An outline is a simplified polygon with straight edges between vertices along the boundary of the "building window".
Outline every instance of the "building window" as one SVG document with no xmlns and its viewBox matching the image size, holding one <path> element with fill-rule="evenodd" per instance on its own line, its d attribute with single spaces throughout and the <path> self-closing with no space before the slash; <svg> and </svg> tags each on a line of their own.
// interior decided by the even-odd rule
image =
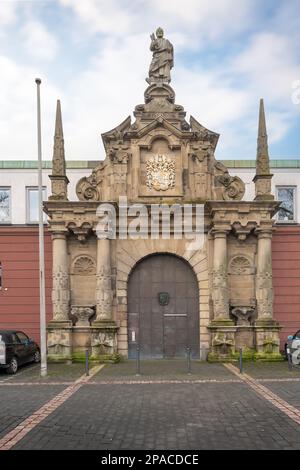
<svg viewBox="0 0 300 470">
<path fill-rule="evenodd" d="M 4 224 L 6 223 L 10 223 L 11 219 L 11 189 L 8 187 L 0 187 L 0 223 Z"/>
<path fill-rule="evenodd" d="M 282 202 L 281 206 L 277 214 L 277 218 L 278 222 L 285 223 L 296 222 L 296 187 L 290 186 L 276 187 L 277 197 L 278 201 Z"/>
<path fill-rule="evenodd" d="M 26 190 L 26 200 L 27 204 L 26 217 L 27 223 L 33 224 L 37 224 L 39 221 L 39 206 L 38 187 L 27 187 Z M 46 187 L 43 187 L 43 200 L 46 200 Z M 45 213 L 44 214 L 44 223 L 48 222 L 47 221 L 47 217 Z"/>
</svg>

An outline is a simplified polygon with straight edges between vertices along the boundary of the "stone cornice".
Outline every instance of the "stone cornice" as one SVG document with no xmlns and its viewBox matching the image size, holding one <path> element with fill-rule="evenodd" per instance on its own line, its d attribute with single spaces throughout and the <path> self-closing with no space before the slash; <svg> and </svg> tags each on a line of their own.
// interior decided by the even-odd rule
<svg viewBox="0 0 300 470">
<path fill-rule="evenodd" d="M 221 211 L 237 211 L 237 210 L 241 213 L 245 213 L 253 211 L 266 211 L 266 210 L 274 215 L 277 211 L 280 206 L 280 202 L 272 200 L 266 200 L 262 201 L 209 201 L 205 203 L 210 213 Z"/>
</svg>

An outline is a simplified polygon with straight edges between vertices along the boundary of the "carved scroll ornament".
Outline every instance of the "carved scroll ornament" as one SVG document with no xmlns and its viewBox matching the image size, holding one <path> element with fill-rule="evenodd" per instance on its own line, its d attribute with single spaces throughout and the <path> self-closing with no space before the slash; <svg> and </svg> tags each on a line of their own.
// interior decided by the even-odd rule
<svg viewBox="0 0 300 470">
<path fill-rule="evenodd" d="M 223 195 L 223 199 L 226 200 L 240 200 L 243 198 L 245 191 L 245 186 L 242 180 L 238 177 L 232 177 L 228 174 L 229 175 L 221 175 L 217 177 L 218 182 L 223 186 L 224 186 Z"/>
<path fill-rule="evenodd" d="M 84 177 L 79 180 L 76 186 L 76 193 L 79 199 L 83 201 L 85 200 L 92 201 L 99 201 L 101 198 L 100 186 L 102 181 L 102 177 L 98 174 L 101 173 L 95 169 L 89 177 Z"/>
</svg>

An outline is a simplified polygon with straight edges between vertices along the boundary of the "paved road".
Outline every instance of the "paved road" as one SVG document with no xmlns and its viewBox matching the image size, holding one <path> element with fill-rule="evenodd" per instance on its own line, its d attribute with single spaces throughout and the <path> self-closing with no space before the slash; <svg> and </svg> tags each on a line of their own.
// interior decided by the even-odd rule
<svg viewBox="0 0 300 470">
<path fill-rule="evenodd" d="M 89 382 L 82 382 L 63 403 L 55 407 L 12 446 L 13 449 L 187 449 L 300 449 L 300 425 L 274 402 L 252 388 L 237 375 L 220 364 L 203 364 L 193 363 L 193 375 L 187 376 L 184 363 L 176 362 L 156 361 L 142 364 L 143 375 L 139 378 L 135 374 L 134 363 L 130 362 L 123 364 L 107 366 L 90 378 Z M 0 408 L 0 423 L 6 423 L 0 430 L 0 440 L 19 423 L 60 392 L 70 387 L 65 381 L 66 366 L 55 366 L 47 382 L 38 378 L 37 370 L 23 374 L 23 383 L 20 376 L 0 385 L 0 392 L 6 406 Z M 247 373 L 253 377 L 257 386 L 261 384 L 289 404 L 300 410 L 300 375 L 298 371 L 288 372 L 286 364 L 247 365 Z M 82 372 L 82 365 L 76 365 L 68 376 L 68 382 L 78 378 Z"/>
</svg>

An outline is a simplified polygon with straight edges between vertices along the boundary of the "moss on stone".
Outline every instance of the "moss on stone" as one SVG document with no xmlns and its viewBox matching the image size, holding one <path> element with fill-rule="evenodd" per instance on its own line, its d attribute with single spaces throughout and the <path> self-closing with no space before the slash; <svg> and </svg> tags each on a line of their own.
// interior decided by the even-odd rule
<svg viewBox="0 0 300 470">
<path fill-rule="evenodd" d="M 223 356 L 213 353 L 209 353 L 207 359 L 208 362 L 210 363 L 214 363 L 219 362 L 217 363 L 228 362 L 235 362 L 236 360 L 234 356 L 235 355 L 229 355 Z"/>
<path fill-rule="evenodd" d="M 266 353 L 256 352 L 254 355 L 254 361 L 261 362 L 281 362 L 285 359 L 283 355 L 279 353 Z"/>
<path fill-rule="evenodd" d="M 231 326 L 235 326 L 234 322 L 231 320 L 225 319 L 221 319 L 221 318 L 217 320 L 212 320 L 209 326 L 210 327 L 215 327 L 226 326 L 224 327 Z"/>
<path fill-rule="evenodd" d="M 243 362 L 250 362 L 254 360 L 255 350 L 248 348 L 244 348 L 242 354 Z M 238 352 L 234 352 L 232 356 L 234 359 L 238 361 L 240 356 L 240 353 Z"/>
<path fill-rule="evenodd" d="M 209 353 L 208 356 L 208 362 L 237 362 L 239 361 L 240 353 L 236 351 L 231 354 L 225 355 L 226 356 L 219 355 L 215 353 Z M 255 350 L 249 348 L 245 348 L 244 350 L 243 348 L 243 361 L 245 362 L 249 362 L 254 360 Z"/>
<path fill-rule="evenodd" d="M 50 363 L 67 363 L 72 362 L 72 357 L 56 355 L 48 355 L 47 358 L 47 362 Z"/>
<path fill-rule="evenodd" d="M 100 363 L 117 363 L 121 361 L 122 360 L 121 355 L 117 353 L 112 353 L 114 354 L 101 355 L 93 356 L 92 355 L 90 359 L 93 361 Z"/>
</svg>

